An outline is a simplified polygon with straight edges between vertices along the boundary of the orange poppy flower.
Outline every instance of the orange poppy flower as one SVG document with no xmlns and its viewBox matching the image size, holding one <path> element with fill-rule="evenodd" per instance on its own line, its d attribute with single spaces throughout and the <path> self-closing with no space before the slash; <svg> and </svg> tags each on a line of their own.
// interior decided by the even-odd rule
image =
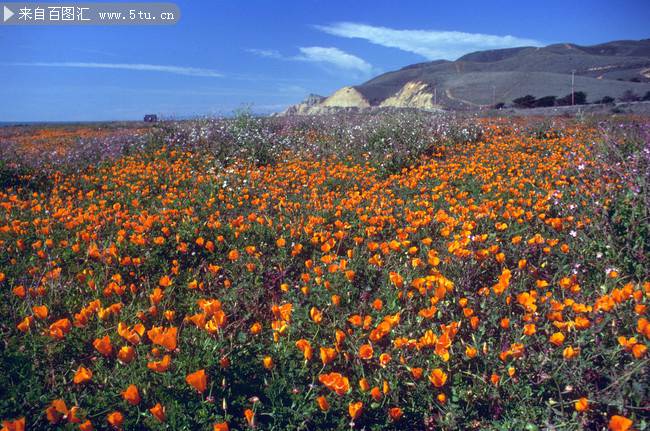
<svg viewBox="0 0 650 431">
<path fill-rule="evenodd" d="M 21 418 L 13 420 L 4 420 L 2 421 L 2 425 L 3 427 L 1 431 L 24 431 L 25 429 L 25 417 L 21 417 Z"/>
<path fill-rule="evenodd" d="M 230 431 L 229 426 L 227 422 L 220 422 L 222 423 L 217 423 L 213 425 L 213 431 Z"/>
<path fill-rule="evenodd" d="M 563 344 L 565 338 L 564 334 L 560 332 L 555 332 L 557 333 L 552 334 L 549 340 L 550 343 L 556 345 L 554 346 L 559 346 Z"/>
<path fill-rule="evenodd" d="M 359 401 L 357 402 L 350 402 L 348 406 L 348 411 L 350 416 L 353 421 L 357 419 L 358 419 L 361 414 L 363 407 L 363 403 Z"/>
<path fill-rule="evenodd" d="M 423 369 L 418 367 L 414 367 L 410 369 L 411 374 L 415 380 L 419 380 L 422 377 L 423 373 Z"/>
<path fill-rule="evenodd" d="M 93 345 L 98 352 L 105 356 L 110 356 L 112 352 L 112 346 L 110 338 L 107 334 L 106 336 L 94 340 Z"/>
<path fill-rule="evenodd" d="M 69 411 L 66 404 L 64 400 L 60 399 L 55 399 L 57 400 L 53 400 L 46 410 L 46 416 L 50 424 L 55 424 L 59 422 L 64 416 L 68 415 Z"/>
<path fill-rule="evenodd" d="M 93 374 L 92 371 L 82 366 L 81 365 L 77 371 L 76 371 L 74 376 L 73 381 L 76 384 L 81 384 L 87 382 L 91 380 Z"/>
<path fill-rule="evenodd" d="M 617 415 L 613 415 L 610 419 L 608 426 L 611 431 L 628 431 L 631 427 L 633 423 L 631 420 L 623 416 Z"/>
<path fill-rule="evenodd" d="M 172 281 L 170 277 L 166 275 L 165 275 L 161 277 L 158 284 L 162 287 L 164 288 L 169 287 L 172 283 Z"/>
<path fill-rule="evenodd" d="M 129 346 L 123 346 L 118 352 L 118 359 L 122 362 L 126 364 L 130 363 L 134 358 L 135 356 L 135 350 L 133 347 Z"/>
<path fill-rule="evenodd" d="M 341 375 L 340 373 L 333 372 L 328 374 L 323 374 L 319 376 L 319 381 L 331 390 L 335 392 L 339 395 L 343 395 L 349 391 L 350 387 L 348 378 Z"/>
<path fill-rule="evenodd" d="M 177 345 L 177 328 L 175 327 L 166 328 L 160 327 L 154 327 L 146 332 L 150 340 L 155 344 L 165 347 L 168 351 L 172 351 L 176 349 Z"/>
<path fill-rule="evenodd" d="M 580 348 L 574 348 L 571 346 L 567 346 L 563 351 L 563 357 L 568 360 L 572 359 L 578 356 L 580 352 Z"/>
<path fill-rule="evenodd" d="M 310 310 L 310 317 L 314 323 L 318 324 L 321 323 L 323 317 L 322 313 L 318 308 L 314 307 L 313 306 Z"/>
<path fill-rule="evenodd" d="M 472 346 L 468 346 L 470 345 L 466 346 L 465 352 L 466 356 L 470 359 L 472 359 L 476 356 L 478 352 L 477 349 Z"/>
<path fill-rule="evenodd" d="M 65 318 L 57 321 L 51 324 L 49 328 L 49 336 L 58 340 L 62 340 L 65 336 L 71 329 L 71 323 L 69 319 Z"/>
<path fill-rule="evenodd" d="M 369 344 L 363 344 L 359 349 L 359 356 L 361 359 L 368 360 L 372 358 L 374 352 L 372 346 Z"/>
<path fill-rule="evenodd" d="M 169 368 L 171 364 L 171 356 L 169 355 L 163 355 L 165 356 L 161 359 L 163 360 L 150 362 L 147 365 L 148 368 L 154 371 L 159 372 L 166 372 Z"/>
<path fill-rule="evenodd" d="M 114 411 L 114 412 L 108 414 L 107 417 L 107 422 L 113 427 L 119 429 L 122 427 L 124 420 L 122 413 L 118 411 Z"/>
<path fill-rule="evenodd" d="M 303 357 L 304 355 L 305 360 L 311 360 L 313 355 L 313 351 L 309 341 L 308 341 L 304 339 L 301 339 L 296 342 L 296 347 L 303 352 Z"/>
<path fill-rule="evenodd" d="M 228 254 L 228 259 L 234 262 L 235 261 L 239 259 L 240 255 L 238 251 L 239 250 L 233 249 Z"/>
<path fill-rule="evenodd" d="M 186 376 L 186 382 L 200 393 L 203 394 L 207 388 L 207 377 L 204 369 L 202 369 L 197 371 Z"/>
<path fill-rule="evenodd" d="M 122 396 L 125 401 L 134 406 L 140 404 L 141 398 L 137 386 L 131 384 L 122 392 Z"/>
<path fill-rule="evenodd" d="M 265 356 L 263 359 L 263 365 L 267 370 L 271 370 L 274 366 L 274 363 L 273 358 L 269 356 Z"/>
<path fill-rule="evenodd" d="M 40 305 L 42 306 L 35 306 L 31 308 L 33 312 L 36 317 L 42 320 L 47 318 L 48 314 L 48 307 L 44 305 Z"/>
<path fill-rule="evenodd" d="M 429 376 L 429 379 L 434 386 L 439 388 L 440 387 L 444 386 L 446 382 L 448 377 L 446 373 L 441 369 L 437 368 L 433 370 Z"/>
<path fill-rule="evenodd" d="M 326 365 L 330 363 L 336 358 L 337 354 L 336 350 L 334 348 L 324 347 L 320 347 L 320 355 L 323 365 Z"/>
</svg>

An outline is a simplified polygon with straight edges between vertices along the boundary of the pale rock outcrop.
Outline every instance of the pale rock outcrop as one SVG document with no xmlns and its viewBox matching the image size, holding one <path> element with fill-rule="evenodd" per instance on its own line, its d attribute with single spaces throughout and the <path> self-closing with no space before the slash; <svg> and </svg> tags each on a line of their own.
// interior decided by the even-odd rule
<svg viewBox="0 0 650 431">
<path fill-rule="evenodd" d="M 424 109 L 428 109 L 428 110 L 440 108 L 441 107 L 434 104 L 433 95 L 429 87 L 426 83 L 414 81 L 406 83 L 397 93 L 381 102 L 380 107 L 413 108 Z"/>
<path fill-rule="evenodd" d="M 370 107 L 369 103 L 361 93 L 353 87 L 347 86 L 338 90 L 323 101 L 321 105 L 325 107 L 336 107 L 347 108 L 351 107 L 356 108 L 363 108 Z"/>
</svg>

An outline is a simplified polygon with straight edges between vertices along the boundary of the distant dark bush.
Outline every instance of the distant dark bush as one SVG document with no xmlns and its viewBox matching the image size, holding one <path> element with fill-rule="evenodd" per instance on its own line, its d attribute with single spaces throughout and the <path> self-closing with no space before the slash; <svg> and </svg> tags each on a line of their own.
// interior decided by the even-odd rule
<svg viewBox="0 0 650 431">
<path fill-rule="evenodd" d="M 604 97 L 597 102 L 597 103 L 604 104 L 610 104 L 614 103 L 615 99 L 609 96 L 604 96 Z"/>
<path fill-rule="evenodd" d="M 640 99 L 638 95 L 636 94 L 631 90 L 626 90 L 623 94 L 619 99 L 620 101 L 625 102 L 632 102 L 639 101 Z"/>
<path fill-rule="evenodd" d="M 520 108 L 530 108 L 535 106 L 535 104 L 536 100 L 534 96 L 530 95 L 527 95 L 513 100 L 513 104 L 517 107 Z"/>
<path fill-rule="evenodd" d="M 506 104 L 503 102 L 499 102 L 493 106 L 493 109 L 495 109 L 499 110 L 505 108 Z M 650 95 L 650 92 L 649 93 Z"/>
<path fill-rule="evenodd" d="M 650 91 L 649 91 L 643 96 L 642 100 L 645 101 L 650 101 Z"/>
<path fill-rule="evenodd" d="M 555 96 L 547 96 L 540 98 L 535 101 L 534 104 L 535 107 L 550 107 L 555 106 L 556 101 L 557 97 Z"/>
<path fill-rule="evenodd" d="M 586 104 L 587 97 L 586 93 L 582 91 L 577 92 L 573 93 L 574 96 L 572 101 L 572 94 L 570 93 L 563 97 L 557 100 L 556 102 L 558 106 L 568 106 L 573 104 L 578 105 L 582 105 Z"/>
<path fill-rule="evenodd" d="M 629 80 L 632 82 L 641 82 L 640 78 L 636 77 L 632 78 Z"/>
</svg>

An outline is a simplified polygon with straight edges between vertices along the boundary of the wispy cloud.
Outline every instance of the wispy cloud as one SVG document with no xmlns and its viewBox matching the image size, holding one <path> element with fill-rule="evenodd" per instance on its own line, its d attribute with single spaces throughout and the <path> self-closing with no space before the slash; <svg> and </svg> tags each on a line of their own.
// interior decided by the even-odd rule
<svg viewBox="0 0 650 431">
<path fill-rule="evenodd" d="M 276 50 L 261 49 L 257 49 L 251 48 L 253 49 L 246 49 L 246 51 L 252 54 L 254 54 L 258 56 L 267 58 L 284 59 L 284 58 L 280 52 Z"/>
<path fill-rule="evenodd" d="M 326 47 L 313 46 L 309 47 L 299 47 L 300 54 L 293 56 L 286 56 L 275 50 L 257 49 L 247 49 L 246 51 L 261 57 L 279 59 L 293 61 L 299 61 L 315 63 L 334 66 L 339 69 L 368 74 L 373 71 L 373 66 L 361 58 L 334 47 Z"/>
<path fill-rule="evenodd" d="M 41 67 L 53 67 L 76 68 L 111 69 L 115 69 L 141 71 L 148 71 L 168 73 L 190 76 L 205 77 L 222 77 L 223 75 L 213 70 L 209 69 L 179 66 L 160 65 L 148 64 L 112 63 L 77 62 L 15 62 L 4 64 L 14 66 Z"/>
<path fill-rule="evenodd" d="M 374 44 L 398 49 L 417 54 L 429 60 L 442 59 L 453 60 L 467 53 L 480 50 L 506 48 L 522 46 L 540 46 L 541 42 L 531 39 L 521 38 L 508 35 L 504 36 L 453 31 L 419 30 L 402 30 L 351 22 L 340 22 L 327 25 L 315 25 L 316 28 L 326 33 L 342 37 L 364 39 Z"/>
<path fill-rule="evenodd" d="M 369 73 L 373 70 L 372 65 L 361 58 L 334 47 L 320 47 L 315 46 L 311 47 L 299 47 L 301 55 L 295 57 L 297 60 L 310 62 L 331 64 L 341 69 L 356 71 L 364 73 Z"/>
</svg>

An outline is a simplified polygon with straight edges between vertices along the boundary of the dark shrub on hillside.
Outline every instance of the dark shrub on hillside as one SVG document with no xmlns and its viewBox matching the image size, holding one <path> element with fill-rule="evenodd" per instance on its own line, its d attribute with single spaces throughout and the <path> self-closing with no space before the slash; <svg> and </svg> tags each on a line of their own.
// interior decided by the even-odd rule
<svg viewBox="0 0 650 431">
<path fill-rule="evenodd" d="M 535 107 L 550 107 L 555 106 L 556 101 L 557 97 L 555 96 L 546 96 L 536 100 L 534 104 Z"/>
<path fill-rule="evenodd" d="M 503 102 L 499 102 L 493 106 L 493 109 L 497 109 L 497 110 L 505 108 L 506 104 Z M 650 95 L 650 92 L 649 93 Z"/>
<path fill-rule="evenodd" d="M 625 102 L 632 102 L 639 101 L 640 99 L 638 95 L 636 94 L 631 90 L 626 90 L 623 94 L 619 99 L 620 101 Z"/>
<path fill-rule="evenodd" d="M 579 91 L 574 93 L 574 97 L 572 101 L 572 94 L 570 93 L 563 97 L 557 100 L 556 103 L 559 106 L 568 106 L 573 104 L 577 105 L 581 105 L 586 104 L 587 97 L 585 92 Z"/>
<path fill-rule="evenodd" d="M 649 91 L 643 96 L 642 100 L 645 101 L 650 101 L 650 91 Z"/>
<path fill-rule="evenodd" d="M 534 106 L 536 101 L 535 97 L 531 95 L 527 95 L 513 100 L 513 103 L 516 107 L 521 108 L 530 108 Z"/>
<path fill-rule="evenodd" d="M 615 99 L 609 96 L 604 96 L 602 99 L 595 103 L 606 104 L 610 104 L 614 103 Z"/>
</svg>

